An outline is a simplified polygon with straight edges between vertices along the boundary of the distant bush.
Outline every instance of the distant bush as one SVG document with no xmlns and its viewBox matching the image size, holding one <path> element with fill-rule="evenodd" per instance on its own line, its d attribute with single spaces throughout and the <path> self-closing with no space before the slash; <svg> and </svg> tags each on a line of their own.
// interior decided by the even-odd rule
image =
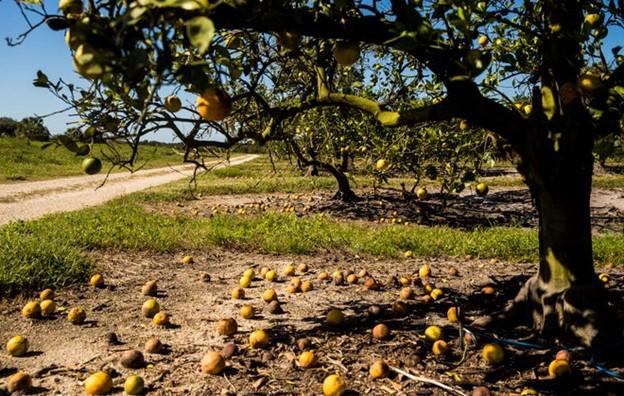
<svg viewBox="0 0 624 396">
<path fill-rule="evenodd" d="M 0 117 L 0 136 L 13 137 L 15 136 L 15 133 L 19 123 L 18 121 L 8 117 Z"/>
<path fill-rule="evenodd" d="M 257 144 L 251 143 L 244 143 L 246 144 L 241 144 L 234 146 L 231 150 L 232 152 L 249 154 L 266 153 L 266 147 Z"/>
<path fill-rule="evenodd" d="M 43 119 L 36 117 L 28 117 L 21 120 L 18 124 L 14 136 L 18 137 L 27 138 L 31 140 L 38 141 L 49 141 L 51 136 L 49 131 L 47 127 L 43 124 Z"/>
</svg>

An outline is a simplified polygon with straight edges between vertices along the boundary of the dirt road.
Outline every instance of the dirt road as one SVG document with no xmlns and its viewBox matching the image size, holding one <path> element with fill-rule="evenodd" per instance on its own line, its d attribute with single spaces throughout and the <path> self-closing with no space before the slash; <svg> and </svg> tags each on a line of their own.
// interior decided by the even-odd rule
<svg viewBox="0 0 624 396">
<path fill-rule="evenodd" d="M 49 213 L 65 211 L 72 211 L 99 205 L 114 198 L 151 187 L 190 177 L 194 167 L 193 165 L 142 170 L 132 173 L 119 173 L 111 174 L 105 184 L 99 188 L 106 176 L 102 175 L 70 177 L 51 180 L 0 185 L 0 224 L 5 224 L 13 221 L 34 219 Z M 215 168 L 240 164 L 255 159 L 258 155 L 245 155 L 233 159 L 228 163 L 221 160 L 209 163 Z"/>
</svg>

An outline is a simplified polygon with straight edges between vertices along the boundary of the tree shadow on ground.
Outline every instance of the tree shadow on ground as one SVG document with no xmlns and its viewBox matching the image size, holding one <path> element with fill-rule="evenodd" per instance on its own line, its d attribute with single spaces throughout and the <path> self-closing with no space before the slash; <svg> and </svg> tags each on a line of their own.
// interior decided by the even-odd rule
<svg viewBox="0 0 624 396">
<path fill-rule="evenodd" d="M 285 315 L 273 315 L 271 332 L 273 343 L 282 346 L 272 353 L 274 358 L 302 338 L 312 339 L 312 347 L 333 350 L 346 350 L 358 356 L 350 357 L 350 361 L 358 360 L 369 362 L 375 356 L 383 356 L 401 367 L 411 368 L 431 378 L 447 378 L 449 372 L 462 377 L 454 384 L 469 392 L 477 385 L 487 385 L 490 389 L 508 393 L 528 386 L 545 395 L 614 394 L 624 394 L 624 386 L 613 379 L 598 372 L 589 361 L 590 355 L 583 351 L 576 351 L 573 365 L 575 374 L 567 379 L 559 381 L 548 378 L 547 365 L 563 346 L 536 336 L 530 328 L 505 323 L 481 333 L 475 332 L 479 347 L 468 349 L 468 359 L 457 365 L 462 355 L 459 336 L 459 326 L 439 318 L 440 312 L 445 312 L 449 307 L 459 305 L 463 312 L 463 323 L 468 324 L 473 318 L 500 311 L 529 276 L 517 275 L 497 279 L 492 283 L 498 292 L 494 296 L 478 292 L 469 294 L 450 292 L 443 298 L 427 305 L 420 296 L 408 302 L 409 312 L 406 316 L 394 314 L 391 302 L 380 304 L 381 314 L 376 316 L 369 314 L 370 302 L 359 299 L 335 305 L 331 308 L 354 313 L 347 316 L 343 325 L 330 327 L 326 321 L 327 310 L 319 311 L 317 315 L 305 318 L 299 327 L 288 322 L 287 305 Z M 454 351 L 449 357 L 437 359 L 432 357 L 431 344 L 424 339 L 423 332 L 431 323 L 442 326 L 444 337 Z M 504 347 L 507 357 L 503 365 L 497 366 L 487 366 L 480 357 L 480 346 L 497 339 Z M 384 323 L 391 329 L 390 337 L 382 341 L 372 339 L 371 330 L 377 323 Z M 514 345 L 515 341 L 541 345 L 539 349 Z M 386 294 L 393 289 L 379 291 Z"/>
<path fill-rule="evenodd" d="M 430 194 L 426 200 L 420 201 L 412 197 L 407 197 L 399 190 L 387 189 L 362 194 L 362 200 L 355 202 L 342 202 L 333 200 L 328 195 L 313 204 L 311 210 L 331 214 L 338 217 L 359 220 L 408 223 L 414 223 L 431 226 L 442 225 L 461 229 L 470 230 L 480 227 L 502 226 L 533 227 L 538 226 L 538 217 L 528 189 L 522 189 L 492 192 L 483 198 L 475 194 L 464 195 Z M 621 231 L 624 224 L 624 211 L 612 206 L 596 206 L 592 206 L 592 223 L 595 231 Z"/>
</svg>

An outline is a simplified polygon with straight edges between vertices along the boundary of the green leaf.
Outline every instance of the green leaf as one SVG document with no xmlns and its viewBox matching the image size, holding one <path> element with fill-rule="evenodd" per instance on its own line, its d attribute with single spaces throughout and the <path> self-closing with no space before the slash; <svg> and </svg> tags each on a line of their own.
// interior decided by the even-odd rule
<svg viewBox="0 0 624 396">
<path fill-rule="evenodd" d="M 37 87 L 44 87 L 44 88 L 49 86 L 49 80 L 47 76 L 40 70 L 38 71 L 37 72 L 37 76 L 35 80 L 33 81 L 33 85 Z"/>
<path fill-rule="evenodd" d="M 211 41 L 215 33 L 215 28 L 211 19 L 201 16 L 193 18 L 186 22 L 186 32 L 191 44 L 192 45 L 197 48 L 200 54 L 204 54 L 208 49 Z"/>
<path fill-rule="evenodd" d="M 547 119 L 550 120 L 554 117 L 556 110 L 556 104 L 553 92 L 549 87 L 542 87 L 541 90 L 542 99 L 541 97 L 543 111 Z"/>
</svg>

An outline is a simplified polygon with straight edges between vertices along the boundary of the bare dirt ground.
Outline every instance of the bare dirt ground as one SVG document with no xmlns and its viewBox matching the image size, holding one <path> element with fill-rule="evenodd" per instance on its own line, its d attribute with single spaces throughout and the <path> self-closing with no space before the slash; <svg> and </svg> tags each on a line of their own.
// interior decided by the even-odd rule
<svg viewBox="0 0 624 396">
<path fill-rule="evenodd" d="M 63 311 L 50 319 L 30 321 L 19 316 L 25 298 L 0 302 L 0 341 L 19 334 L 30 339 L 31 351 L 27 356 L 16 358 L 0 352 L 0 393 L 9 376 L 17 369 L 31 373 L 37 394 L 82 395 L 82 383 L 93 371 L 106 370 L 114 376 L 114 394 L 122 394 L 123 379 L 135 371 L 144 377 L 149 387 L 148 395 L 318 395 L 325 375 L 338 372 L 346 377 L 351 395 L 443 395 L 446 391 L 396 375 L 376 382 L 368 377 L 368 368 L 374 359 L 383 358 L 390 364 L 414 374 L 441 381 L 469 395 L 475 385 L 485 385 L 496 395 L 519 395 L 527 386 L 547 395 L 624 395 L 624 386 L 592 367 L 585 352 L 577 351 L 572 365 L 575 374 L 562 381 L 548 379 L 547 366 L 559 348 L 533 349 L 505 345 L 506 360 L 502 365 L 488 366 L 480 359 L 480 348 L 494 333 L 477 337 L 480 346 L 469 348 L 462 362 L 458 338 L 460 328 L 446 319 L 446 310 L 454 304 L 462 307 L 467 324 L 474 317 L 500 308 L 534 270 L 534 265 L 472 260 L 410 259 L 391 261 L 327 253 L 308 257 L 275 256 L 217 250 L 169 254 L 97 252 L 90 253 L 99 271 L 104 274 L 107 286 L 103 289 L 81 286 L 57 291 L 56 303 L 65 310 L 79 305 L 87 311 L 87 323 L 79 326 L 69 324 Z M 277 284 L 256 278 L 242 300 L 232 300 L 229 295 L 245 269 L 266 266 L 280 271 L 289 262 L 309 264 L 309 271 L 299 277 L 313 280 L 314 290 L 307 293 L 290 294 L 285 290 L 290 279 L 283 277 Z M 157 298 L 164 310 L 171 314 L 172 326 L 158 329 L 141 315 L 141 305 L 148 298 L 140 294 L 141 286 L 150 279 L 158 279 L 159 290 Z M 379 282 L 380 290 L 365 290 L 362 285 L 339 285 L 318 281 L 317 274 L 322 271 L 332 272 L 337 269 L 358 271 L 365 270 Z M 222 375 L 202 375 L 199 363 L 204 353 L 211 350 L 220 351 L 226 341 L 235 341 L 240 351 L 228 360 L 226 369 Z M 144 342 L 154 335 L 169 347 L 164 354 L 145 354 L 146 366 L 132 371 L 121 366 L 119 359 L 122 352 L 131 349 L 142 350 Z M 453 353 L 446 357 L 435 359 L 421 336 L 427 325 L 441 325 Z M 414 299 L 407 301 L 409 312 L 406 316 L 396 315 L 391 309 L 400 289 L 396 278 L 405 274 L 416 281 Z M 444 298 L 425 304 L 417 270 L 425 262 L 432 267 L 431 282 L 444 290 Z M 309 338 L 320 359 L 315 367 L 301 370 L 294 362 L 300 351 L 295 340 Z M 271 287 L 276 289 L 284 314 L 269 314 L 259 295 Z M 250 331 L 264 328 L 272 338 L 268 349 L 250 349 L 247 342 Z M 231 316 L 238 321 L 238 332 L 230 338 L 218 336 L 215 329 L 216 320 Z M 345 325 L 334 329 L 325 323 L 325 315 L 330 308 L 340 308 L 346 315 Z M 503 338 L 540 343 L 540 339 L 530 339 L 528 329 L 518 328 L 495 334 Z M 392 330 L 390 340 L 378 341 L 371 338 L 371 328 L 382 321 Z M 610 269 L 610 289 L 622 291 L 623 271 Z M 238 311 L 244 303 L 254 306 L 257 313 L 254 319 L 241 319 Z M 382 307 L 382 315 L 374 317 L 367 313 L 373 303 Z M 192 254 L 196 262 L 188 265 L 180 264 L 183 254 Z M 496 289 L 493 295 L 484 294 L 481 289 L 489 284 Z M 455 277 L 447 273 L 452 266 L 460 271 Z M 117 336 L 119 344 L 110 343 L 111 332 Z"/>
<path fill-rule="evenodd" d="M 84 285 L 57 291 L 56 301 L 62 310 L 53 318 L 33 321 L 20 317 L 21 306 L 35 295 L 0 302 L 0 340 L 4 342 L 16 334 L 28 337 L 31 347 L 28 355 L 16 358 L 0 351 L 0 396 L 10 375 L 19 369 L 31 373 L 37 394 L 82 395 L 82 384 L 89 374 L 104 369 L 114 377 L 114 394 L 123 394 L 123 381 L 129 374 L 138 373 L 146 379 L 149 395 L 320 395 L 322 381 L 328 374 L 338 372 L 346 377 L 350 395 L 442 395 L 448 392 L 394 373 L 384 380 L 372 380 L 367 373 L 371 362 L 380 358 L 409 373 L 439 381 L 468 396 L 477 385 L 487 386 L 494 395 L 521 395 L 525 388 L 533 388 L 543 395 L 624 395 L 624 383 L 597 370 L 588 351 L 573 349 L 573 375 L 563 380 L 551 380 L 546 367 L 567 341 L 552 345 L 534 337 L 528 328 L 501 329 L 477 335 L 478 344 L 463 351 L 460 347 L 459 326 L 445 319 L 449 306 L 460 306 L 464 316 L 462 323 L 469 324 L 474 318 L 500 309 L 535 270 L 534 264 L 475 260 L 470 258 L 382 260 L 330 252 L 309 256 L 282 256 L 208 249 L 199 251 L 165 254 L 95 251 L 88 253 L 106 280 L 106 288 L 97 289 Z M 464 228 L 488 224 L 535 225 L 535 216 L 525 189 L 496 189 L 484 199 L 467 194 L 442 206 L 442 197 L 433 194 L 426 202 L 405 202 L 397 191 L 368 192 L 367 198 L 351 206 L 329 200 L 330 194 L 214 196 L 176 203 L 147 204 L 148 210 L 208 217 L 216 212 L 293 211 L 300 215 L 319 211 L 364 222 L 409 222 L 427 224 L 451 224 Z M 274 284 L 256 277 L 243 300 L 232 300 L 230 294 L 245 269 L 267 267 L 281 271 L 288 262 L 309 264 L 309 272 L 296 275 L 313 281 L 314 291 L 292 294 L 287 291 L 289 276 Z M 592 207 L 595 231 L 621 229 L 623 202 L 621 190 L 595 190 Z M 140 294 L 142 284 L 156 278 L 160 289 L 156 298 L 171 318 L 172 326 L 157 328 L 141 315 L 141 304 L 148 298 Z M 380 290 L 365 290 L 360 279 L 357 285 L 338 285 L 317 280 L 318 272 L 338 270 L 366 271 L 380 283 Z M 238 346 L 239 352 L 227 360 L 226 370 L 219 376 L 201 374 L 199 360 L 209 350 L 219 351 L 230 340 Z M 139 369 L 126 369 L 119 363 L 122 352 L 133 349 L 142 350 L 146 340 L 155 336 L 168 346 L 164 354 L 145 354 L 146 365 Z M 422 335 L 428 325 L 441 325 L 452 352 L 447 357 L 435 358 Z M 507 355 L 503 364 L 488 367 L 480 357 L 482 345 L 494 337 L 499 337 Z M 425 302 L 422 281 L 417 277 L 418 268 L 426 262 L 433 270 L 430 281 L 445 292 L 443 297 L 433 302 Z M 412 278 L 415 297 L 407 301 L 408 313 L 402 316 L 392 311 L 401 287 L 396 281 L 401 275 Z M 296 363 L 300 338 L 307 338 L 319 357 L 315 368 L 301 369 Z M 624 271 L 619 268 L 603 268 L 610 276 L 608 287 L 617 302 L 623 299 Z M 284 313 L 271 315 L 260 297 L 267 288 L 276 288 Z M 268 349 L 250 349 L 248 335 L 255 329 L 265 329 L 272 339 Z M 238 323 L 238 332 L 230 338 L 218 336 L 215 327 L 217 320 L 232 316 Z M 76 327 L 65 319 L 66 311 L 78 305 L 87 311 L 87 323 Z M 334 307 L 346 313 L 346 324 L 334 328 L 325 323 L 325 314 Z M 371 330 L 376 323 L 386 323 L 392 332 L 389 340 L 372 340 Z M 243 304 L 253 305 L 257 315 L 252 319 L 242 319 L 238 313 Z M 196 262 L 184 266 L 179 261 L 184 254 L 191 254 Z M 538 344 L 540 348 L 512 345 L 517 340 Z M 374 316 L 368 312 L 371 305 L 380 305 L 382 314 Z M 612 307 L 614 316 L 623 319 L 622 305 Z M 624 376 L 620 363 L 609 367 Z M 492 285 L 494 294 L 485 294 L 482 288 Z M 459 269 L 459 275 L 449 275 L 451 267 Z M 120 343 L 110 343 L 113 333 Z M 614 340 L 614 347 L 621 347 L 621 340 Z"/>
<path fill-rule="evenodd" d="M 5 224 L 17 220 L 28 220 L 40 217 L 51 212 L 71 211 L 99 205 L 116 197 L 192 176 L 194 166 L 188 166 L 171 167 L 137 171 L 133 173 L 121 173 L 111 174 L 102 186 L 107 175 L 82 176 L 57 179 L 45 181 L 4 184 L 0 184 L 0 224 Z M 228 163 L 222 160 L 210 162 L 209 165 L 216 168 L 239 164 L 255 159 L 258 155 L 244 155 L 233 159 Z"/>
</svg>

